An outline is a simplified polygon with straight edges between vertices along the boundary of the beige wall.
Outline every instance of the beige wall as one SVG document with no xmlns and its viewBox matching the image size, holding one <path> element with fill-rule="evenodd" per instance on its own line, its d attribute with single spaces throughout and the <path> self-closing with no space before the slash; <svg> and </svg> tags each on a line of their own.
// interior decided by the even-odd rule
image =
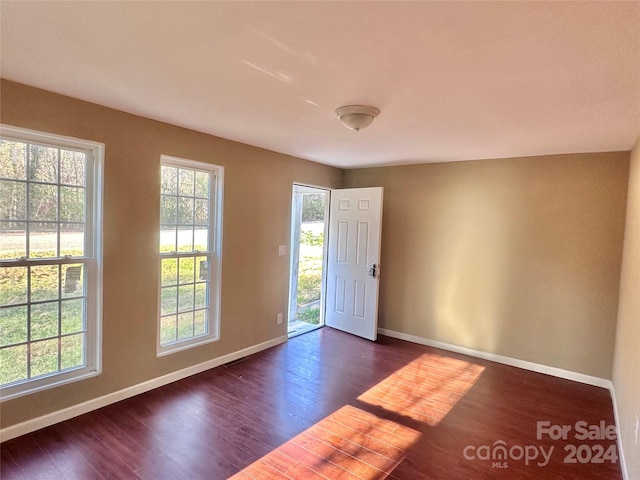
<svg viewBox="0 0 640 480">
<path fill-rule="evenodd" d="M 103 374 L 97 377 L 2 403 L 1 428 L 54 411 L 286 334 L 286 325 L 276 325 L 276 313 L 286 312 L 288 301 L 288 256 L 278 256 L 278 244 L 289 244 L 291 189 L 294 181 L 324 186 L 340 186 L 343 174 L 340 170 L 146 119 L 7 81 L 1 81 L 1 123 L 101 142 L 106 144 L 104 186 L 104 263 Z M 161 153 L 225 166 L 221 341 L 160 358 L 156 357 L 156 335 L 159 215 L 159 163 Z"/>
<path fill-rule="evenodd" d="M 607 379 L 611 378 L 625 215 L 629 152 L 597 154 L 582 154 L 348 170 L 345 174 L 345 186 L 384 186 L 384 200 L 379 321 L 383 328 Z"/>
<path fill-rule="evenodd" d="M 613 372 L 613 381 L 619 417 L 619 430 L 622 439 L 629 479 L 640 479 L 640 445 L 634 443 L 635 416 L 640 414 L 640 136 L 631 155 L 626 221 L 618 314 L 618 319 Z"/>
</svg>

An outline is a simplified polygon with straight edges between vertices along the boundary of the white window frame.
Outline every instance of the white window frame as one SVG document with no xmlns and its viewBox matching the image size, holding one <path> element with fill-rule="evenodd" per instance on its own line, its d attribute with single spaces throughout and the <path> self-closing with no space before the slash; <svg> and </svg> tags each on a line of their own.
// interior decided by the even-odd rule
<svg viewBox="0 0 640 480">
<path fill-rule="evenodd" d="M 86 280 L 86 305 L 85 318 L 86 324 L 85 351 L 85 362 L 84 366 L 10 384 L 0 389 L 0 399 L 3 401 L 99 375 L 101 374 L 102 326 L 102 226 L 103 171 L 105 146 L 101 143 L 21 128 L 2 124 L 0 128 L 1 139 L 30 143 L 57 148 L 85 151 L 87 155 L 87 164 L 85 192 L 85 237 L 84 253 L 83 257 L 27 258 L 0 261 L 0 266 L 20 266 L 57 265 L 80 263 L 84 264 L 84 273 Z"/>
<path fill-rule="evenodd" d="M 204 251 L 198 251 L 159 253 L 158 272 L 157 338 L 156 343 L 158 357 L 182 351 L 219 340 L 220 334 L 221 291 L 222 269 L 222 240 L 223 206 L 224 167 L 218 165 L 166 155 L 161 155 L 160 166 L 169 166 L 210 173 L 209 201 L 208 249 Z M 162 260 L 169 258 L 178 258 L 182 255 L 187 257 L 195 252 L 200 256 L 209 256 L 208 272 L 209 276 L 208 309 L 208 333 L 187 339 L 178 341 L 161 346 L 161 324 L 162 314 L 161 305 L 162 283 Z"/>
</svg>

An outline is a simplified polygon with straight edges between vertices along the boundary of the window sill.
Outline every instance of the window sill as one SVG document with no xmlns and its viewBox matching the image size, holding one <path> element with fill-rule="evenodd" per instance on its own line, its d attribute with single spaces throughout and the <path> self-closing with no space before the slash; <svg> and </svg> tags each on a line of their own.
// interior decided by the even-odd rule
<svg viewBox="0 0 640 480">
<path fill-rule="evenodd" d="M 219 340 L 219 336 L 208 335 L 196 338 L 174 343 L 164 346 L 158 347 L 157 353 L 157 357 L 161 357 L 203 345 L 215 342 Z"/>
</svg>

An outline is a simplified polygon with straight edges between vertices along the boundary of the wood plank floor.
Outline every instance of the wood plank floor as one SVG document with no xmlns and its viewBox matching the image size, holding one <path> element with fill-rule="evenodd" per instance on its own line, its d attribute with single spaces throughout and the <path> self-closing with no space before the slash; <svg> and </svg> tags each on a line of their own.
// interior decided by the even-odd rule
<svg viewBox="0 0 640 480">
<path fill-rule="evenodd" d="M 1 479 L 79 479 L 325 479 L 376 480 L 387 479 L 622 479 L 619 463 L 611 461 L 615 440 L 576 440 L 576 423 L 583 421 L 588 425 L 614 425 L 611 397 L 606 390 L 385 337 L 374 343 L 324 327 L 226 368 L 220 367 L 2 444 L 0 472 Z M 537 438 L 538 421 L 571 426 L 566 439 Z"/>
</svg>

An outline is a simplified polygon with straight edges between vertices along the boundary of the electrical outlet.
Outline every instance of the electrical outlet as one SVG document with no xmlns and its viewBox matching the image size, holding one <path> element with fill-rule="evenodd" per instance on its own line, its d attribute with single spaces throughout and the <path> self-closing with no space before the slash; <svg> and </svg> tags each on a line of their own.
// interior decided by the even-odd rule
<svg viewBox="0 0 640 480">
<path fill-rule="evenodd" d="M 277 323 L 278 325 L 282 324 L 283 320 L 283 312 L 282 314 L 281 312 L 277 314 Z"/>
<path fill-rule="evenodd" d="M 287 252 L 287 248 L 286 245 L 279 245 L 278 252 L 279 256 L 285 256 Z"/>
<path fill-rule="evenodd" d="M 635 417 L 635 444 L 638 444 L 639 437 L 640 421 L 638 414 L 636 414 Z"/>
</svg>

